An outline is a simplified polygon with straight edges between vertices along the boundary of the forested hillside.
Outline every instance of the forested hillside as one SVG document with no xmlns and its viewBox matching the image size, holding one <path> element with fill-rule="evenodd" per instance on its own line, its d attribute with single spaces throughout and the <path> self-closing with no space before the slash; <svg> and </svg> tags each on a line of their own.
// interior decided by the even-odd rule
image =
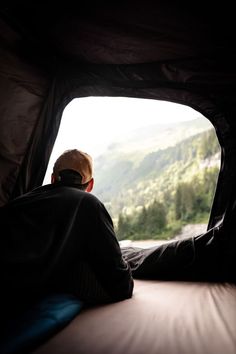
<svg viewBox="0 0 236 354">
<path fill-rule="evenodd" d="M 133 239 L 168 238 L 173 236 L 184 224 L 192 222 L 207 222 L 213 198 L 219 170 L 220 149 L 213 127 L 203 132 L 191 136 L 169 147 L 146 153 L 141 158 L 137 158 L 138 152 L 122 155 L 114 154 L 113 159 L 110 151 L 109 157 L 112 168 L 108 174 L 106 164 L 104 169 L 103 183 L 100 183 L 98 196 L 105 204 L 112 216 L 115 223 L 119 239 Z M 103 161 L 109 156 L 102 156 Z"/>
</svg>

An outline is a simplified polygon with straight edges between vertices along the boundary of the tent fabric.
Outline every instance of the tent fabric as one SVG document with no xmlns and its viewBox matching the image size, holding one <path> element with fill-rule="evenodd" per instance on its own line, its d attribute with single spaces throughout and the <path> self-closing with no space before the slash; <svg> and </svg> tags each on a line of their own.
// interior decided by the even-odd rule
<svg viewBox="0 0 236 354">
<path fill-rule="evenodd" d="M 208 8 L 199 4 L 177 3 L 169 1 L 144 1 L 111 3 L 104 1 L 94 4 L 77 4 L 71 1 L 57 5 L 26 1 L 0 5 L 0 91 L 1 122 L 0 143 L 0 205 L 4 205 L 9 200 L 42 184 L 43 179 L 60 124 L 63 109 L 74 97 L 97 96 L 120 96 L 159 99 L 185 104 L 197 109 L 213 123 L 223 150 L 221 170 L 210 222 L 210 227 L 223 217 L 227 203 L 235 199 L 234 181 L 236 173 L 235 154 L 231 154 L 235 149 L 235 97 L 236 85 L 234 28 L 231 9 L 214 4 L 214 8 Z"/>
<path fill-rule="evenodd" d="M 129 264 L 134 278 L 141 279 L 189 280 L 215 282 L 229 282 L 236 283 L 235 265 L 236 253 L 236 245 L 235 236 L 223 228 L 214 228 L 205 233 L 192 237 L 181 240 L 167 241 L 160 245 L 147 248 L 131 247 L 121 247 L 123 257 Z"/>
<path fill-rule="evenodd" d="M 2 205 L 10 198 L 27 190 L 41 183 L 43 175 L 57 132 L 61 113 L 75 85 L 83 88 L 81 95 L 92 95 L 96 85 L 101 86 L 97 94 L 117 95 L 112 86 L 120 87 L 119 95 L 128 85 L 130 92 L 122 92 L 133 97 L 142 96 L 142 89 L 146 90 L 145 96 L 151 98 L 150 89 L 170 90 L 169 99 L 175 101 L 176 92 L 183 91 L 194 93 L 212 102 L 221 113 L 231 120 L 232 101 L 234 101 L 235 81 L 233 34 L 230 10 L 214 7 L 214 16 L 210 16 L 212 9 L 191 6 L 184 4 L 180 7 L 171 2 L 158 1 L 136 2 L 121 2 L 112 5 L 105 1 L 93 6 L 83 5 L 76 11 L 75 4 L 70 1 L 57 7 L 24 1 L 19 4 L 11 4 L 7 6 L 1 6 L 1 72 L 6 81 L 1 86 L 8 95 L 1 98 L 1 102 L 14 102 L 11 108 L 13 112 L 8 112 L 0 118 L 7 120 L 6 129 L 15 122 L 14 134 L 23 137 L 22 128 L 27 137 L 21 139 L 21 158 L 3 152 L 3 159 L 7 158 L 15 161 L 13 166 L 8 166 L 5 160 L 2 167 L 6 166 L 6 173 L 2 183 Z M 40 148 L 48 121 L 54 120 L 53 129 L 46 138 L 50 141 L 44 153 Z M 76 78 L 66 86 L 61 73 L 76 75 L 76 70 L 81 72 Z M 31 177 L 36 166 L 32 161 L 36 149 L 38 153 L 38 164 L 39 178 Z M 67 100 L 59 95 L 66 89 Z M 28 129 L 23 129 L 22 118 Z M 8 142 L 1 139 L 4 148 Z M 40 121 L 36 128 L 35 121 Z M 18 138 L 13 136 L 12 142 Z"/>
<path fill-rule="evenodd" d="M 50 156 L 58 131 L 63 110 L 74 97 L 97 96 L 123 96 L 165 100 L 185 104 L 197 110 L 210 120 L 215 127 L 218 138 L 222 148 L 222 162 L 216 191 L 209 222 L 209 228 L 223 222 L 231 212 L 236 196 L 235 180 L 236 176 L 236 103 L 235 36 L 230 7 L 225 8 L 214 6 L 214 17 L 210 8 L 184 4 L 180 7 L 176 4 L 166 1 L 150 1 L 124 2 L 117 4 L 110 4 L 104 1 L 92 6 L 82 4 L 77 12 L 71 1 L 57 5 L 33 3 L 25 1 L 18 4 L 13 2 L 0 7 L 0 124 L 0 207 L 10 200 L 42 184 Z"/>
<path fill-rule="evenodd" d="M 45 172 L 58 131 L 63 110 L 74 97 L 99 96 L 119 96 L 166 100 L 187 105 L 197 110 L 213 123 L 222 149 L 222 162 L 208 227 L 222 223 L 227 229 L 230 224 L 233 238 L 234 223 L 229 223 L 236 197 L 236 123 L 235 12 L 230 4 L 215 3 L 208 7 L 206 2 L 182 2 L 141 0 L 112 2 L 105 1 L 80 3 L 72 1 L 47 3 L 25 0 L 6 2 L 0 5 L 0 200 L 1 207 L 10 200 L 42 184 Z M 235 306 L 235 285 L 223 284 L 186 284 L 163 282 L 137 282 L 137 291 L 133 299 L 118 304 L 89 310 L 58 336 L 42 349 L 41 353 L 48 353 L 53 344 L 53 352 L 62 353 L 75 352 L 88 353 L 125 353 L 124 348 L 129 348 L 129 353 L 151 352 L 167 353 L 222 353 L 231 354 L 235 352 L 235 319 L 233 310 Z M 122 331 L 125 317 L 129 331 Z M 119 317 L 120 322 L 111 334 L 110 330 L 117 323 Z M 164 306 L 166 297 L 171 301 Z M 91 328 L 96 328 L 96 332 L 91 332 Z"/>
<path fill-rule="evenodd" d="M 236 319 L 235 315 L 236 297 L 236 286 L 228 283 L 215 283 L 135 280 L 134 293 L 132 298 L 118 303 L 84 309 L 68 326 L 32 353 L 37 354 L 47 354 L 51 353 L 64 354 L 70 353 L 93 354 L 142 354 L 146 353 L 153 354 L 204 354 L 235 354 L 236 348 Z"/>
<path fill-rule="evenodd" d="M 63 109 L 69 101 L 75 97 L 98 95 L 138 97 L 168 100 L 189 105 L 198 110 L 214 123 L 222 149 L 222 164 L 210 221 L 211 227 L 223 218 L 228 203 L 233 203 L 236 193 L 234 182 L 236 176 L 235 149 L 235 93 L 236 89 L 235 70 L 235 40 L 231 9 L 213 4 L 215 9 L 185 4 L 180 7 L 172 2 L 150 1 L 124 2 L 117 4 L 110 4 L 104 1 L 92 6 L 81 5 L 78 12 L 73 3 L 69 1 L 58 6 L 24 2 L 0 6 L 0 48 L 1 52 L 0 67 L 1 110 L 0 163 L 1 172 L 0 181 L 0 205 L 4 205 L 9 200 L 41 184 L 57 134 Z"/>
<path fill-rule="evenodd" d="M 6 203 L 12 195 L 17 178 L 23 164 L 31 142 L 33 133 L 36 129 L 40 112 L 49 84 L 43 71 L 39 68 L 26 60 L 18 52 L 16 46 L 21 39 L 19 34 L 13 30 L 1 20 L 0 24 L 1 32 L 1 43 L 0 47 L 1 55 L 0 88 L 1 92 L 0 107 L 1 124 L 0 137 L 0 159 L 1 181 L 0 187 L 1 205 Z M 25 189 L 24 187 L 27 182 L 27 176 L 25 180 L 19 181 L 21 193 Z"/>
</svg>

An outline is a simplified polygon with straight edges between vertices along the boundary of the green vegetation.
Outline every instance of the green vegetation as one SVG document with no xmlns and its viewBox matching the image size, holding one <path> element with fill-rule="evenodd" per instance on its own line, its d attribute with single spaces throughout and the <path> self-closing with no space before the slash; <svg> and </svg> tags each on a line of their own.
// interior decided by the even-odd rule
<svg viewBox="0 0 236 354">
<path fill-rule="evenodd" d="M 154 201 L 150 206 L 146 207 L 144 206 L 140 212 L 128 215 L 119 214 L 117 229 L 117 236 L 119 240 L 126 239 L 138 240 L 151 239 L 168 239 L 172 237 L 180 231 L 183 225 L 190 223 L 200 223 L 207 222 L 209 216 L 217 178 L 218 174 L 218 168 L 213 168 L 205 169 L 202 175 L 194 177 L 191 182 L 183 182 L 179 183 L 175 192 L 172 198 L 168 197 L 168 201 L 164 198 L 162 202 Z"/>
<path fill-rule="evenodd" d="M 188 138 L 178 142 L 174 145 L 147 152 L 141 156 L 138 151 L 131 154 L 119 154 L 118 150 L 111 151 L 106 155 L 101 157 L 97 163 L 100 164 L 97 195 L 102 200 L 111 214 L 116 228 L 116 232 L 119 240 L 126 239 L 140 240 L 149 239 L 169 239 L 179 232 L 183 226 L 189 223 L 207 223 L 213 199 L 219 171 L 220 147 L 213 128 L 204 131 L 193 135 L 189 134 Z M 140 138 L 140 147 L 143 142 Z M 122 145 L 124 151 L 126 146 Z"/>
</svg>

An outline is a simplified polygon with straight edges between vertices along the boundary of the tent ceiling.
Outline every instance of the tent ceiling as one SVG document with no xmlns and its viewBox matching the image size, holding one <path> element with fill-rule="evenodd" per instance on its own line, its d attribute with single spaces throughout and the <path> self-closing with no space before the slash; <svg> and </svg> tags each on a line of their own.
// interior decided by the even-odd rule
<svg viewBox="0 0 236 354">
<path fill-rule="evenodd" d="M 116 4 L 103 1 L 80 5 L 76 2 L 70 1 L 54 4 L 49 2 L 48 4 L 23 1 L 7 5 L 2 11 L 7 19 L 18 30 L 35 50 L 44 49 L 44 54 L 47 58 L 50 54 L 66 61 L 115 64 L 127 64 L 175 60 L 201 56 L 224 57 L 226 49 L 229 55 L 232 51 L 232 42 L 234 35 L 233 24 L 230 19 L 230 9 L 218 8 L 216 4 L 210 10 L 197 4 L 186 4 L 182 3 L 180 7 L 176 2 L 160 1 L 145 1 L 127 2 L 121 1 Z"/>
<path fill-rule="evenodd" d="M 162 99 L 187 104 L 198 110 L 214 122 L 218 135 L 224 148 L 224 163 L 219 180 L 221 184 L 216 194 L 213 211 L 216 220 L 222 216 L 227 200 L 235 197 L 234 181 L 236 177 L 235 147 L 236 125 L 236 90 L 234 10 L 221 2 L 212 4 L 210 8 L 206 7 L 207 2 L 197 2 L 155 1 L 145 0 L 112 2 L 103 0 L 95 2 L 83 1 L 49 2 L 23 0 L 6 2 L 0 5 L 0 127 L 0 206 L 10 199 L 42 183 L 47 166 L 60 123 L 61 114 L 66 104 L 74 97 L 96 95 L 116 95 Z"/>
</svg>

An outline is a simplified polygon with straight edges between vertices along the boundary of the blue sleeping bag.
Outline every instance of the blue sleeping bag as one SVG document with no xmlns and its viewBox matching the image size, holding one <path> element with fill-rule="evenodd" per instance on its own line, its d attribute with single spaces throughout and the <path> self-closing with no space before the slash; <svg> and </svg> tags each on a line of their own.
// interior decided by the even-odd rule
<svg viewBox="0 0 236 354">
<path fill-rule="evenodd" d="M 44 297 L 21 314 L 19 314 L 15 317 L 11 317 L 5 320 L 4 328 L 0 342 L 0 353 L 3 354 L 23 353 L 25 354 L 33 350 L 59 331 L 69 323 L 81 310 L 83 306 L 82 302 L 72 295 L 68 294 L 51 294 L 51 295 Z"/>
</svg>

